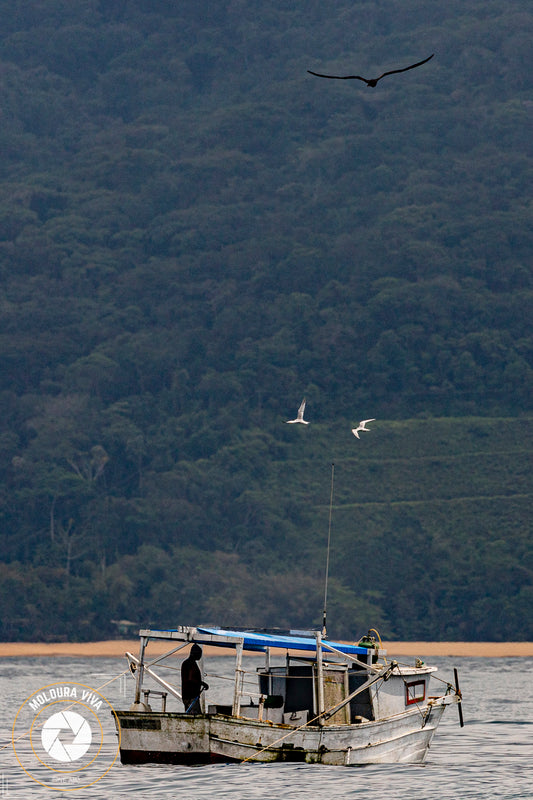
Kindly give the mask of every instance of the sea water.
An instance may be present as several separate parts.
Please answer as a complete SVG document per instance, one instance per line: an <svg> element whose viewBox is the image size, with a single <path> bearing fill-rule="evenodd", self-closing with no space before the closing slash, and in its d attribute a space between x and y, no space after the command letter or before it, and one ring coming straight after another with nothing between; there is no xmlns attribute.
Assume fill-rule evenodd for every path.
<svg viewBox="0 0 533 800"><path fill-rule="evenodd" d="M12 748L12 733L15 717L29 696L45 687L72 685L93 688L92 703L104 696L112 708L128 709L133 697L134 680L121 658L0 658L0 799L5 800L29 800L33 798L109 799L138 797L159 800L231 798L235 800L251 800L284 798L368 798L374 800L463 800L474 798L506 800L533 798L533 659L510 657L506 658L428 658L426 662L438 667L438 676L453 683L453 667L457 667L463 696L464 729L459 727L457 707L447 708L424 765L373 765L361 767L334 767L300 764L228 764L190 767L158 765L122 766L118 759L93 784L80 789L69 777L64 784L41 785L38 773L26 774L23 756ZM210 686L209 695L231 699L232 657L206 658L205 663L206 679ZM250 694L256 689L254 674L261 661L251 656L244 659ZM167 682L176 684L180 658L171 659L171 669L157 669ZM168 710L181 710L178 701L170 699ZM151 700L154 710L159 710L160 697ZM98 759L110 758L103 749ZM437 694L438 684L432 684L432 692Z"/></svg>

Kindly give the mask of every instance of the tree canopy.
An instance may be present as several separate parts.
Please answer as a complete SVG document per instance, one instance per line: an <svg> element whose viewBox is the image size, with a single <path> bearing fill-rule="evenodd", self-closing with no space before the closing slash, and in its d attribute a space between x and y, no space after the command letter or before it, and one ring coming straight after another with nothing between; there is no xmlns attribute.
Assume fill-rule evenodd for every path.
<svg viewBox="0 0 533 800"><path fill-rule="evenodd" d="M4 3L0 36L0 309L0 421L1 565L0 638L89 637L113 633L112 619L242 622L246 624L312 625L319 621L329 463L343 464L335 509L338 552L332 556L331 597L339 635L356 635L377 624L390 636L449 638L530 638L531 565L528 460L533 382L532 269L531 15L526 0L432 3L423 0L334 0L328 4L211 0L30 0ZM375 75L432 54L436 56L422 68L383 79L376 88L315 78L306 71ZM381 420L362 442L353 439L349 428L366 416ZM305 395L311 426L285 426Z"/></svg>

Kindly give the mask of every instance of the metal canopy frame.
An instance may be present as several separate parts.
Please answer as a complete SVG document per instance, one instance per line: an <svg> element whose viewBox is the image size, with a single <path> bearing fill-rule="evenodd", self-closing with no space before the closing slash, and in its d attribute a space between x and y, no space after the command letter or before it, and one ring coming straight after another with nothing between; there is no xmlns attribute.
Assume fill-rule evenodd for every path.
<svg viewBox="0 0 533 800"><path fill-rule="evenodd" d="M332 652L337 652L343 655L368 655L369 648L347 643L330 641L321 635L319 631L304 634L296 633L279 633L250 630L236 630L208 627L195 627L181 626L174 629L156 630L144 629L139 632L141 639L164 639L224 647L235 647L242 644L243 649L252 652L265 652L270 648L279 649L300 650L315 653L323 647ZM371 650L379 656L385 654L384 650Z"/></svg>
<svg viewBox="0 0 533 800"><path fill-rule="evenodd" d="M242 657L244 651L256 652L264 652L269 663L271 650L281 650L313 653L316 658L317 671L318 707L319 714L324 712L323 680L323 657L325 653L334 654L346 661L350 661L372 672L378 672L383 668L359 661L358 655L366 656L370 654L385 655L385 651L339 642L331 642L323 637L320 631L279 633L267 631L243 630L239 631L220 628L181 626L174 629L157 630L143 629L139 631L140 641L140 650L138 659L127 653L131 663L136 664L136 681L134 705L141 705L141 692L145 672L176 697L180 699L180 694L151 670L151 666L192 643L236 649L234 690L232 708L232 715L239 716L243 680ZM145 651L150 640L164 640L181 643L148 664L145 663Z"/></svg>

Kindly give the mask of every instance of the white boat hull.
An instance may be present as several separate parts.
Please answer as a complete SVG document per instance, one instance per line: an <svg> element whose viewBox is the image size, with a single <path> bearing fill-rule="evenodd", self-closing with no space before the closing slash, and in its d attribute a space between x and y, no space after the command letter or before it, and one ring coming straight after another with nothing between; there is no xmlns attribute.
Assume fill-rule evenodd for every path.
<svg viewBox="0 0 533 800"><path fill-rule="evenodd" d="M440 699L430 706L431 712L425 716L418 707L385 719L352 724L320 726L307 725L298 729L290 726L219 714L193 715L163 712L138 712L117 711L121 729L121 759L123 763L204 763L214 761L295 762L317 763L329 765L357 765L383 763L423 763L446 704L454 701L452 696Z"/></svg>

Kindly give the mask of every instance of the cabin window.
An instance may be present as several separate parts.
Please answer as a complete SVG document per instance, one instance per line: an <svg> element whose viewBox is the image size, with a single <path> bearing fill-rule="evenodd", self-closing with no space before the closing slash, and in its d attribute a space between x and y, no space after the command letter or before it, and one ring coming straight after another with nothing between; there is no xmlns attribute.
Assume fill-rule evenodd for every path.
<svg viewBox="0 0 533 800"><path fill-rule="evenodd" d="M410 705L416 703L423 702L425 698L426 681L416 681L414 682L406 683L406 705Z"/></svg>

